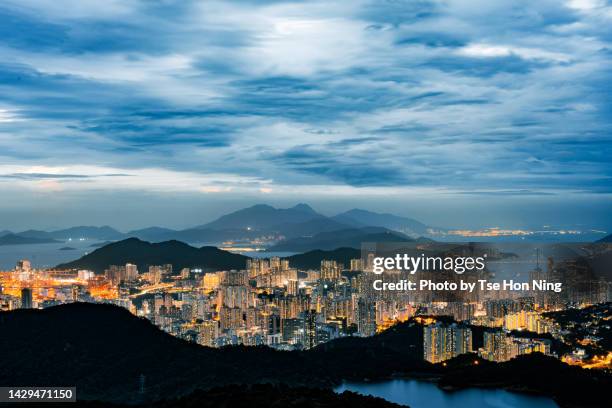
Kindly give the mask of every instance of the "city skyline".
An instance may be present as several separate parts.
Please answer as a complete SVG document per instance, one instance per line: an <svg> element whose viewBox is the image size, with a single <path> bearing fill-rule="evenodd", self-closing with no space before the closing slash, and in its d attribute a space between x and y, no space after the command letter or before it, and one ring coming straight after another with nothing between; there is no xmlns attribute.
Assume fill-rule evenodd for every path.
<svg viewBox="0 0 612 408"><path fill-rule="evenodd" d="M155 225L178 227L209 221L222 213L262 202L283 207L306 201L327 215L356 207L412 217L426 223L454 228L517 227L547 224L583 224L593 228L612 228L612 202L610 153L610 4L599 0L574 0L566 2L439 2L435 1L370 3L220 2L143 3L135 2L4 2L0 9L0 56L0 192L0 224L4 228L58 228L76 225L110 225L124 229Z"/></svg>
<svg viewBox="0 0 612 408"><path fill-rule="evenodd" d="M74 403L74 407L296 406L386 408L447 408L460 406L601 407L612 383L612 0L357 0L332 2L320 0L7 0L0 2L0 380L0 403L36 402Z"/></svg>

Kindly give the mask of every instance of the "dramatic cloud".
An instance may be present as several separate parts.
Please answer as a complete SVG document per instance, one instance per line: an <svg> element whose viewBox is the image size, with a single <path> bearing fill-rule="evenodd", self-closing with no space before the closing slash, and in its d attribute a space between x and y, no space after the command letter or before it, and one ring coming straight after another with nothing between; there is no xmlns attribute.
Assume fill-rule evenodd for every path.
<svg viewBox="0 0 612 408"><path fill-rule="evenodd" d="M612 4L603 0L439 1L415 0L326 2L260 1L24 1L3 1L0 12L0 187L3 191L74 194L82 192L174 194L178 191L211 196L251 195L248 200L289 199L295 188L318 197L339 194L376 198L381 194L424 195L431 200L478 198L599 196L609 204L612 193Z"/></svg>

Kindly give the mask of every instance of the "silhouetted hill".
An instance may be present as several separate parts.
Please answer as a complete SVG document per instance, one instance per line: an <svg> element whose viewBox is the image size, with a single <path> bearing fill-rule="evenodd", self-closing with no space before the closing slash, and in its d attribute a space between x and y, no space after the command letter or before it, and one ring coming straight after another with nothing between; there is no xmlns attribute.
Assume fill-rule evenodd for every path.
<svg viewBox="0 0 612 408"><path fill-rule="evenodd" d="M611 234L607 236L597 241L597 242L604 243L612 243L612 234Z"/></svg>
<svg viewBox="0 0 612 408"><path fill-rule="evenodd" d="M64 240L73 239L110 240L119 239L124 237L124 234L108 226L97 227L95 226L78 226L65 229L50 231L29 230L17 233L19 236L31 238Z"/></svg>
<svg viewBox="0 0 612 408"><path fill-rule="evenodd" d="M334 260L343 264L348 268L351 259L359 259L361 256L361 251L354 248L339 248L329 251L319 250L315 250L287 257L291 267L295 267L299 269L319 269L322 260Z"/></svg>
<svg viewBox="0 0 612 408"><path fill-rule="evenodd" d="M326 232L337 231L349 228L349 226L336 221L330 218L318 218L297 223L288 223L276 225L271 228L271 232L276 232L281 234L288 239L308 236L312 236L319 233Z"/></svg>
<svg viewBox="0 0 612 408"><path fill-rule="evenodd" d="M386 213L377 213L360 209L353 209L332 217L335 220L353 227L375 226L382 227L417 237L428 233L428 226L414 219Z"/></svg>
<svg viewBox="0 0 612 408"><path fill-rule="evenodd" d="M26 238L43 239L53 239L53 238L52 234L46 231L36 230L31 229L29 230L24 231L14 234L22 237Z"/></svg>
<svg viewBox="0 0 612 408"><path fill-rule="evenodd" d="M35 244L56 243L60 241L49 238L44 238L24 237L14 234L8 234L0 237L0 246L7 245L22 245Z"/></svg>
<svg viewBox="0 0 612 408"><path fill-rule="evenodd" d="M95 226L79 226L66 229L54 231L50 232L50 233L54 238L63 240L72 239L76 239L109 240L124 238L124 234L108 226L97 227Z"/></svg>
<svg viewBox="0 0 612 408"><path fill-rule="evenodd" d="M326 232L322 232L310 237L303 237L290 239L281 242L269 248L270 251L283 251L304 252L318 249L325 250L330 250L341 247L350 247L360 249L363 242L412 242L412 239L398 232L393 231L380 227L367 227L356 229L348 229Z"/></svg>
<svg viewBox="0 0 612 408"><path fill-rule="evenodd" d="M155 227L150 227L136 230L132 230L125 234L130 237L138 238L145 241L154 242L175 239L173 237L178 231L172 229L153 226Z"/></svg>
<svg viewBox="0 0 612 408"><path fill-rule="evenodd" d="M219 243L228 240L236 240L251 239L262 235L261 231L242 229L231 229L217 230L201 228L191 228L189 229L181 230L172 235L174 238L182 241L193 242Z"/></svg>
<svg viewBox="0 0 612 408"><path fill-rule="evenodd" d="M453 362L448 362L449 369L441 379L439 383L440 387L448 390L469 387L505 388L509 390L534 393L551 396L563 407L607 407L608 391L612 385L612 378L609 373L596 370L586 370L579 367L566 365L555 358L537 353L524 355L503 363L492 363L480 359L478 365L464 364L455 368ZM468 355L460 356L457 360L468 359Z"/></svg>
<svg viewBox="0 0 612 408"><path fill-rule="evenodd" d="M101 247L77 260L56 266L60 269L89 269L101 274L110 265L124 265L128 263L136 264L141 272L147 270L150 265L172 264L176 272L183 268L196 268L220 270L233 269L244 269L248 258L242 255L227 252L214 247L208 247L196 248L178 241L170 241L159 243L150 243L134 238L130 238Z"/></svg>
<svg viewBox="0 0 612 408"><path fill-rule="evenodd" d="M328 343L306 352L279 352L266 347L232 347L221 349L213 349L186 342L161 331L147 320L134 316L124 309L110 305L75 303L39 310L18 310L0 313L0 384L57 385L75 384L79 391L79 398L120 402L134 401L142 398L137 393L140 376L145 375L147 387L147 398L153 400L183 396L199 388L204 389L231 384L282 383L294 386L325 387L340 383L342 379L375 378L411 367L420 369L428 365L420 360L422 353L422 335L418 327L403 327L393 332L371 338L345 338ZM354 358L357 353L363 357L359 360Z"/></svg>
<svg viewBox="0 0 612 408"><path fill-rule="evenodd" d="M223 216L212 222L205 224L198 228L215 230L238 229L248 229L266 231L272 230L276 226L284 224L299 223L315 219L325 218L324 216L315 212L312 208L305 204L299 204L293 207L285 209L278 209L268 205L258 204Z"/></svg>
<svg viewBox="0 0 612 408"><path fill-rule="evenodd" d="M475 357L467 355L449 361L446 367L430 364L422 360L423 331L421 326L409 322L397 325L379 335L368 338L348 337L328 342L308 351L280 352L264 347L235 347L212 349L185 342L159 330L148 321L134 316L124 309L110 305L74 303L41 310L18 310L0 313L0 384L39 385L75 385L80 399L120 402L154 401L185 396L197 390L237 384L267 383L314 387L330 387L344 380L356 381L387 378L393 374L405 375L413 373L442 378L442 384L453 388L476 385L519 388L523 384L526 390L584 402L581 406L592 405L593 398L605 396L611 384L609 374L567 366L555 359L531 355L517 363L494 364L481 360L479 366L472 365ZM138 393L141 375L145 377L146 391L144 396Z"/></svg>

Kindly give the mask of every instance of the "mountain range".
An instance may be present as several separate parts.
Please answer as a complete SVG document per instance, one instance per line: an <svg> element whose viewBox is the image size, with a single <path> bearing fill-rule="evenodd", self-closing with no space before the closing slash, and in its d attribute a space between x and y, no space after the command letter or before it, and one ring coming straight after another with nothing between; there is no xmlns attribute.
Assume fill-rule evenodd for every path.
<svg viewBox="0 0 612 408"><path fill-rule="evenodd" d="M12 235L33 240L76 240L80 239L112 241L133 237L152 242L175 240L192 243L208 243L218 245L222 242L248 240L260 237L267 237L269 241L283 244L273 250L298 252L316 249L332 249L342 246L360 246L360 242L391 239L402 241L427 234L429 227L415 220L390 214L381 214L359 209L355 209L330 217L320 214L306 204L301 204L288 208L276 208L262 203L221 216L212 222L181 230L177 230L155 226L129 231L124 233L108 226L97 227L91 226L84 226L52 231L29 230L17 233L6 231L0 232L0 237ZM341 242L331 243L332 231L335 237L342 236Z"/></svg>
<svg viewBox="0 0 612 408"><path fill-rule="evenodd" d="M172 229L158 226L154 226L123 232L108 226L83 226L51 231L30 230L21 232L1 231L0 237L12 235L33 240L22 240L22 244L42 242L36 240L59 240L63 241L76 240L115 241L132 237L151 242L160 242L172 240L219 246L224 242L233 242L250 241L257 238L267 246L277 245L274 250L295 252L318 249L331 249L327 241L332 231L338 240L339 233L343 236L342 241L335 242L334 247L353 246L357 243L375 240L373 233L382 234L383 241L388 238L402 242L408 239L428 238L461 241L478 239L476 235L463 235L441 228L434 228L411 218L385 213L378 213L360 209L354 209L332 216L320 214L308 205L302 203L289 208L277 208L264 204L258 204L226 214L211 222L183 229ZM527 238L531 241L576 239L580 241L600 240L600 242L610 242L612 236L601 239L601 232L586 231L578 235L534 233ZM481 239L493 240L501 242L507 241L524 240L524 236L503 235L498 237L490 236Z"/></svg>

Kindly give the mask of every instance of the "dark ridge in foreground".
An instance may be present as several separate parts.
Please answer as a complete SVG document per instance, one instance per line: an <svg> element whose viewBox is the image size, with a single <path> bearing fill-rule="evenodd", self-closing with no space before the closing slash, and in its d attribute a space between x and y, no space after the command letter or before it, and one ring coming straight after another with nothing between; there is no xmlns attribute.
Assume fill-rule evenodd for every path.
<svg viewBox="0 0 612 408"><path fill-rule="evenodd" d="M397 325L381 334L368 338L344 338L335 340L308 351L281 352L265 347L235 347L213 349L186 342L163 332L146 320L136 317L124 309L110 305L75 303L39 310L19 310L0 313L0 384L15 386L77 386L80 399L120 403L140 403L183 397L197 390L239 384L284 384L294 387L330 388L344 380L355 381L384 379L399 375L414 375L440 379L442 385L454 388L477 386L509 387L552 396L563 406L597 406L598 399L606 396L612 384L610 374L565 365L554 358L534 354L513 362L497 364L479 360L479 366L474 366L475 356L465 355L449 361L445 367L422 361L423 327L411 322ZM146 390L144 394L139 393L141 376L145 378Z"/></svg>
<svg viewBox="0 0 612 408"><path fill-rule="evenodd" d="M602 403L609 398L609 391L612 386L612 376L598 370L588 370L564 364L555 358L543 355L539 353L527 354L503 363L495 363L482 360L478 360L478 364L461 364L453 366L461 361L476 360L468 355L462 355L448 362L449 370L441 376L438 385L443 389L450 391L471 387L494 388L501 388L511 391L522 392L553 397L556 402L562 407L597 407L610 406Z"/></svg>
<svg viewBox="0 0 612 408"><path fill-rule="evenodd" d="M356 380L381 377L408 367L423 369L429 365L420 360L422 335L416 327L406 327L397 333L389 332L373 338L346 338L337 340L305 352L283 352L264 347L231 347L220 349L207 348L181 340L162 331L145 319L139 318L120 307L101 304L72 303L41 310L18 310L0 313L0 384L28 385L71 384L78 386L80 398L116 402L136 402L140 377L145 376L148 401L180 397L196 390L233 384L282 383L294 386L330 387L346 379Z"/></svg>
<svg viewBox="0 0 612 408"><path fill-rule="evenodd" d="M189 407L208 408L231 407L242 408L264 407L325 408L395 408L406 407L375 397L362 395L348 391L338 394L329 389L323 389L300 387L295 388L282 385L259 384L250 386L236 385L216 388L206 391L198 390L188 396L179 399L134 405L123 405L94 402L83 402L70 405L76 408L185 408Z"/></svg>

